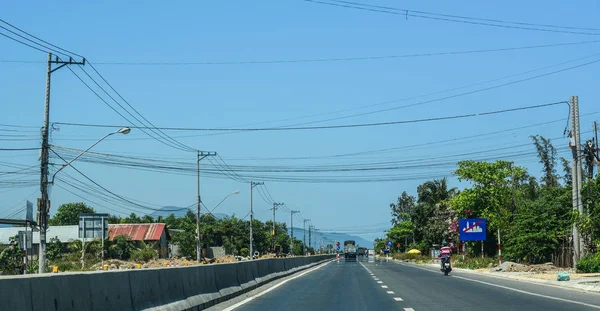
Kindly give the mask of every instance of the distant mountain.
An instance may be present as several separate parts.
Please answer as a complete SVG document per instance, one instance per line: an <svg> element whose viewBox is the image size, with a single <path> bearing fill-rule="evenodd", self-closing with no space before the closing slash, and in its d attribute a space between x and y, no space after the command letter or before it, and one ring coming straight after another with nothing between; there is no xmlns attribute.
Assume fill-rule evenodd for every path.
<svg viewBox="0 0 600 311"><path fill-rule="evenodd" d="M324 236L326 239L325 245L328 245L327 241L339 241L343 250L343 242L347 240L354 240L358 247L365 247L371 249L373 248L373 241L369 241L361 237L344 233L328 232L320 232L317 237L319 239L317 246L320 246L320 242ZM294 227L294 237L297 239L302 241L304 237L304 231L302 228L298 228ZM309 237L309 233L306 229L306 243L308 243ZM312 246L315 246L314 241L315 237L313 232L313 239Z"/></svg>

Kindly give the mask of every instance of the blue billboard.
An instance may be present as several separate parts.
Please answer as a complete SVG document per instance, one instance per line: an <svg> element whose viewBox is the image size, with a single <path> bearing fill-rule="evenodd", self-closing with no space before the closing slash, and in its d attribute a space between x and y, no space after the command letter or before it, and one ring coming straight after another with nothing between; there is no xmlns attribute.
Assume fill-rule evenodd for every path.
<svg viewBox="0 0 600 311"><path fill-rule="evenodd" d="M474 218L470 219L459 219L459 233L461 241L482 241L486 240L486 219L480 218Z"/></svg>

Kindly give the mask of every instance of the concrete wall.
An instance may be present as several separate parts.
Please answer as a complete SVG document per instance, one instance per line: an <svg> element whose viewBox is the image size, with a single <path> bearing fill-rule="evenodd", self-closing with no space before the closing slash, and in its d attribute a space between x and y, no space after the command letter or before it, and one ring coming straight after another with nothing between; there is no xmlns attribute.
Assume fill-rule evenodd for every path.
<svg viewBox="0 0 600 311"><path fill-rule="evenodd" d="M209 247L208 250L208 258L219 258L227 255L224 247Z"/></svg>
<svg viewBox="0 0 600 311"><path fill-rule="evenodd" d="M51 310L200 310L242 294L265 283L302 269L333 259L332 255L256 260L252 261L187 267L176 267L153 269L98 271L94 272L12 276L0 278L0 300L2 304L1 310L24 310L28 311Z"/></svg>

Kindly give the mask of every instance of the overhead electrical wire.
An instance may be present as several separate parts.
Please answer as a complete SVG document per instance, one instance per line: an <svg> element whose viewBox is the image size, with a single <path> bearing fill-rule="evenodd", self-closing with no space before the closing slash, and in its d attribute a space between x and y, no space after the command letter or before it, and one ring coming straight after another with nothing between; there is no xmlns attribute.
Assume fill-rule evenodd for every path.
<svg viewBox="0 0 600 311"><path fill-rule="evenodd" d="M183 131L264 131L283 131L306 130L340 129L345 128L373 127L390 125L394 125L416 123L469 118L483 116L513 112L534 109L569 103L565 101L506 109L477 113L473 113L458 115L407 120L383 122L332 125L301 127L281 127L259 128L195 128L173 127L161 127L162 130ZM72 126L85 127L110 128L123 127L119 125L95 124L77 123L67 122L55 122L55 124ZM132 127L135 128L146 128L144 127Z"/></svg>
<svg viewBox="0 0 600 311"><path fill-rule="evenodd" d="M117 96L131 109L145 121L144 123L122 105L101 86L86 70L81 67L80 68L99 88L126 112L148 129L152 131L157 131L157 136L161 137L161 140L151 135L148 135L163 143L170 146L183 151L194 151L196 150L185 145L180 142L175 140L159 130L132 106L100 73L88 60L88 65ZM52 44L37 37L1 19L0 22L4 23L26 35L35 39L34 40L0 25L0 28L4 29L15 35L45 49L37 48L29 44L24 44L41 51L51 52L71 58L74 56L84 57L80 55L69 51ZM125 116L113 107L97 92L77 74L74 70L67 66L68 69L92 92L115 112L128 122L131 122ZM15 39L8 35L3 34L4 36ZM24 43L17 39L16 42Z"/></svg>
<svg viewBox="0 0 600 311"><path fill-rule="evenodd" d="M473 54L525 50L547 48L582 45L600 43L600 40L593 40L589 41L584 41L535 45L501 48L479 49L443 52L418 53L393 55L348 57L325 58L305 59L274 60L252 61L225 61L179 62L95 62L96 65L114 65L137 66L183 66L206 65L242 65L265 64L284 64L307 63L344 62L352 61L381 60L426 57ZM20 60L0 60L0 63L46 63L42 61Z"/></svg>
<svg viewBox="0 0 600 311"><path fill-rule="evenodd" d="M465 19L465 17L455 18L449 17L452 15L443 15L439 14L435 15L421 11L416 14L411 12L418 12L412 10L378 6L371 5L347 1L333 1L329 2L313 0L301 0L303 1L318 4L366 11L389 14L401 16L406 18L411 17L449 22L483 26L522 30L526 30L555 33L573 34L595 36L600 36L600 33L596 32L582 31L574 31L577 30L584 30L584 28L572 27L567 28L572 30L566 30L567 26L562 26L563 30L559 29L548 29L539 27L512 25L498 23L486 22L482 19L474 20ZM559 28L559 26L550 26L550 28ZM592 28L586 28L590 29L597 30Z"/></svg>

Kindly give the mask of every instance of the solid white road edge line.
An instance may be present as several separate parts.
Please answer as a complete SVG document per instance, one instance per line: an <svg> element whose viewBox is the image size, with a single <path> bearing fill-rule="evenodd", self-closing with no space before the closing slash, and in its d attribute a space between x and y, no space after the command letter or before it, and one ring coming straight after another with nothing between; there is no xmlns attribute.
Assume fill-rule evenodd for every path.
<svg viewBox="0 0 600 311"><path fill-rule="evenodd" d="M333 261L328 261L328 262L321 264L316 267L310 269L288 279L284 280L281 282L253 296L249 297L244 300L233 305L227 308L223 309L223 311L230 311L235 309L271 291L277 288L290 281L305 275L311 272L321 268L327 265Z"/></svg>
<svg viewBox="0 0 600 311"><path fill-rule="evenodd" d="M600 309L600 306L567 299L549 296L541 294L534 293L505 286L501 285L478 280L471 279L455 275L451 277L487 285L517 292L538 297L570 303L581 305L589 307L596 309ZM410 265L401 264L399 265L408 266L426 271L435 273L439 273L439 272L423 268Z"/></svg>

